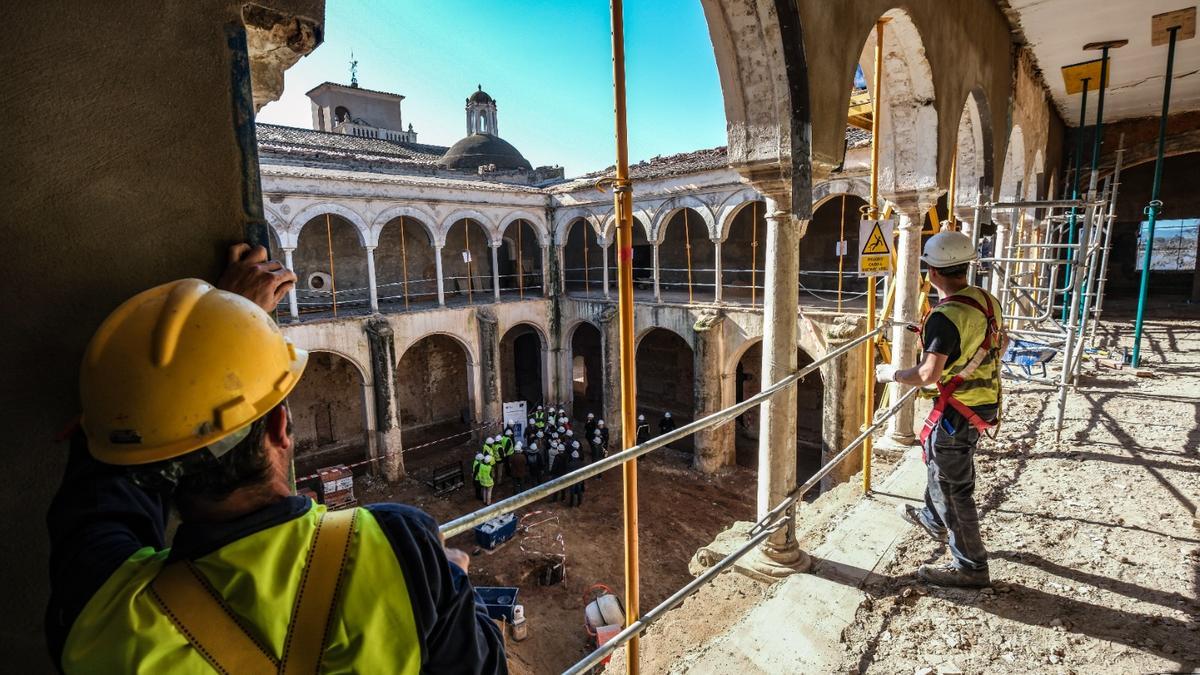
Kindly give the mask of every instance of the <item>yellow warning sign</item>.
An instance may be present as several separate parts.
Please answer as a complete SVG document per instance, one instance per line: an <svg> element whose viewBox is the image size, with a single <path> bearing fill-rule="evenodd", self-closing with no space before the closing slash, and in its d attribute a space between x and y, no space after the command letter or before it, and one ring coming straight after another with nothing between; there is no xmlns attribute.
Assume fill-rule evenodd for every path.
<svg viewBox="0 0 1200 675"><path fill-rule="evenodd" d="M891 254L886 240L878 222L876 222L869 235L861 251L862 255L882 255Z"/></svg>
<svg viewBox="0 0 1200 675"><path fill-rule="evenodd" d="M892 271L892 237L894 222L890 220L860 220L859 239L861 244L858 260L859 273L863 276L874 276L887 274Z"/></svg>

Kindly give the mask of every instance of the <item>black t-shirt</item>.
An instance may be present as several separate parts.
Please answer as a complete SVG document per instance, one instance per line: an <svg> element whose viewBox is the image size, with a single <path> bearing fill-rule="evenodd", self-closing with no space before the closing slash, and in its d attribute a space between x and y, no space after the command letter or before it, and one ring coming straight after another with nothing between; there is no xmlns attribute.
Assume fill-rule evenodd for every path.
<svg viewBox="0 0 1200 675"><path fill-rule="evenodd" d="M959 331L953 322L941 312L933 312L925 323L922 333L923 351L947 355L947 365L951 364L958 360L961 355Z"/></svg>

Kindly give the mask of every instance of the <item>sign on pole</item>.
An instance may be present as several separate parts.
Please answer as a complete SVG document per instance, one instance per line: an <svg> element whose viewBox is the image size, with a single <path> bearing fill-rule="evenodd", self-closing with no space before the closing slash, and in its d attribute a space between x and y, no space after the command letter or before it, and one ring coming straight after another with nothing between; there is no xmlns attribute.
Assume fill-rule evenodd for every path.
<svg viewBox="0 0 1200 675"><path fill-rule="evenodd" d="M860 276L881 276L892 272L892 237L894 225L894 220L860 220L859 237L860 248L858 258L858 268Z"/></svg>
<svg viewBox="0 0 1200 675"><path fill-rule="evenodd" d="M503 402L503 421L505 428L510 426L514 428L514 434L516 439L522 439L528 422L527 409L527 404L525 401Z"/></svg>

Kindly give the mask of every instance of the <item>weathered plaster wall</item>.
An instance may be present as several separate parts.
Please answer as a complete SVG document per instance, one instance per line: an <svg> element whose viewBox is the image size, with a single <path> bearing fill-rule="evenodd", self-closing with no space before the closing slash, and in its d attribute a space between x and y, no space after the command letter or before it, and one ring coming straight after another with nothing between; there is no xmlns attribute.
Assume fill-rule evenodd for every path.
<svg viewBox="0 0 1200 675"><path fill-rule="evenodd" d="M332 446L355 446L365 455L368 444L365 426L365 412L363 407L362 376L357 367L345 358L329 352L312 352L303 378L288 398L293 417L294 435L298 457Z"/></svg>
<svg viewBox="0 0 1200 675"><path fill-rule="evenodd" d="M311 275L315 273L330 275L337 290L338 303L354 304L365 306L369 295L368 288L367 255L357 232L352 224L340 216L330 215L327 229L325 220L326 216L318 216L307 224L301 231L298 238L298 245L294 253L294 269L298 277L297 291L302 306L306 303L330 304L333 298L329 293L334 286L326 286L319 291L312 286Z"/></svg>
<svg viewBox="0 0 1200 675"><path fill-rule="evenodd" d="M406 290L405 281L407 276L407 293L410 302L437 300L437 277L435 253L428 232L422 224L406 217L401 225L401 219L397 218L385 225L379 235L378 246L375 251L376 275L380 302L392 301L403 305Z"/></svg>
<svg viewBox="0 0 1200 675"><path fill-rule="evenodd" d="M0 108L5 143L0 159L5 209L5 278L27 282L5 294L3 308L8 324L3 343L5 379L22 384L3 393L4 427L10 431L3 458L10 487L0 503L11 516L0 527L0 554L8 578L22 580L9 588L0 625L0 652L13 672L48 671L41 625L47 590L47 543L42 515L61 477L67 446L51 441L78 414L77 371L85 344L101 320L123 300L153 285L186 276L214 279L225 258L225 247L244 238L248 219L242 193L251 204L257 180L252 157L241 151L235 129L235 98L246 114L254 109L248 65L235 78L227 28L241 26L241 2L167 3L137 0L118 4L50 1L6 5L2 28L4 98ZM305 15L319 29L325 12L322 0L265 0L259 4L292 15Z"/></svg>
<svg viewBox="0 0 1200 675"><path fill-rule="evenodd" d="M428 440L426 430L430 427L446 424L471 424L471 402L469 397L468 370L464 349L455 339L438 333L422 339L407 349L401 357L396 372L397 407L405 443L410 445Z"/></svg>

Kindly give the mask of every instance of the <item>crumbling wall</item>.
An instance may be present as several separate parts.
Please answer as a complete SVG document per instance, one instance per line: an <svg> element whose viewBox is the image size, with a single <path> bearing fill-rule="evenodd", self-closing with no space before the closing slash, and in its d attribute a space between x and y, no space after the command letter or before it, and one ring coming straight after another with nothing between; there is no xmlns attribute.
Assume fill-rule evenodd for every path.
<svg viewBox="0 0 1200 675"><path fill-rule="evenodd" d="M671 412L679 426L693 419L695 394L694 357L692 349L682 337L665 329L653 329L638 343L636 357L637 395L638 412L645 415L657 435L657 423L663 412Z"/></svg>
<svg viewBox="0 0 1200 675"><path fill-rule="evenodd" d="M802 301L810 300L804 289L819 289L836 290L838 286L837 274L839 263L837 244L844 230L847 247L844 265L843 292L862 292L865 288L865 281L857 277L857 259L859 236L860 207L865 205L865 201L855 195L846 195L843 209L843 196L836 196L826 201L814 211L813 217L799 245L801 280L802 287L800 293ZM832 294L824 298L835 298Z"/></svg>
<svg viewBox="0 0 1200 675"><path fill-rule="evenodd" d="M365 433L365 413L363 406L362 378L357 368L346 359L331 352L311 352L304 375L289 397L289 405L293 418L293 433L298 460L307 454L334 446L353 446L365 452L367 445Z"/></svg>
<svg viewBox="0 0 1200 675"><path fill-rule="evenodd" d="M465 301L470 295L473 300L490 301L490 296L485 298L473 298L474 293L490 293L492 288L492 266L488 235L480 224L470 219L463 219L452 225L446 237L446 244L443 250L443 273L445 277L445 288L448 302L456 296ZM469 260L464 254L469 251Z"/></svg>
<svg viewBox="0 0 1200 675"><path fill-rule="evenodd" d="M468 382L467 356L463 348L452 338L446 335L436 334L422 339L407 349L401 357L396 373L396 386L397 404L405 445L410 446L433 438L440 426L463 427L471 422Z"/></svg>
<svg viewBox="0 0 1200 675"><path fill-rule="evenodd" d="M689 255L688 248L690 245L690 280L695 300L709 301L714 295L715 246L710 239L703 217L691 209L680 209L665 226L659 250L660 284L663 292L687 293L689 281Z"/></svg>
<svg viewBox="0 0 1200 675"><path fill-rule="evenodd" d="M411 218L397 218L384 226L380 233L375 255L376 271L379 299L381 303L391 302L403 305L406 290L410 303L436 301L437 293L436 253L425 226Z"/></svg>
<svg viewBox="0 0 1200 675"><path fill-rule="evenodd" d="M747 204L735 215L722 246L722 280L724 297L729 300L748 301L752 296L750 285L764 286L765 274L765 257L767 226L765 220L765 201L755 204ZM761 303L765 294L759 289L752 294L757 303Z"/></svg>
<svg viewBox="0 0 1200 675"><path fill-rule="evenodd" d="M329 214L329 228L326 227L326 215L319 215L307 223L300 232L297 247L293 255L294 267L298 277L297 292L300 303L313 303L327 305L332 302L331 292L336 285L338 303L365 307L369 296L367 266L367 255L355 226L341 216ZM331 276L332 284L326 286L324 281L313 277L317 273ZM330 260L332 247L332 267Z"/></svg>
<svg viewBox="0 0 1200 675"><path fill-rule="evenodd" d="M504 401L527 400L530 411L540 402L544 402L546 398L542 391L542 367L545 360L539 335L533 328L527 325L519 325L507 332L500 342L500 374L502 397Z"/></svg>

